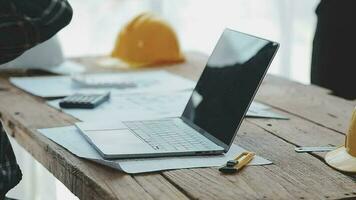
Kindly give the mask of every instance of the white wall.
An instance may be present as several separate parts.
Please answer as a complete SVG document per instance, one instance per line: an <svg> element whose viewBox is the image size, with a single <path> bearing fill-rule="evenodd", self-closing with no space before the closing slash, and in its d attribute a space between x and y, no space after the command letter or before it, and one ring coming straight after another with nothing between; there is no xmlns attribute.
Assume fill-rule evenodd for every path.
<svg viewBox="0 0 356 200"><path fill-rule="evenodd" d="M71 0L75 13L72 24L61 33L60 37L67 56L107 54L111 51L118 32L125 23L134 16L143 11L152 11L161 15L171 23L177 32L184 50L195 50L210 54L219 36L224 28L228 27L274 40L281 43L281 47L270 70L271 73L280 75L309 84L311 46L315 27L316 17L313 11L320 0L199 0L123 0L119 1L113 0L84 0Z"/></svg>

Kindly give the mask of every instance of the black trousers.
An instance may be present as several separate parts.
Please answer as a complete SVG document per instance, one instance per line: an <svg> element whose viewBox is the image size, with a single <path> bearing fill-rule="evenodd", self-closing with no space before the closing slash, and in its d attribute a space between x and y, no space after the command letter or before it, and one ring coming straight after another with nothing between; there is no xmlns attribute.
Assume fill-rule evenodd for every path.
<svg viewBox="0 0 356 200"><path fill-rule="evenodd" d="M330 89L333 93L335 95L348 99L356 99L356 0L321 0L321 1L316 11L318 19L317 26L313 43L313 48L311 72L311 83Z"/></svg>

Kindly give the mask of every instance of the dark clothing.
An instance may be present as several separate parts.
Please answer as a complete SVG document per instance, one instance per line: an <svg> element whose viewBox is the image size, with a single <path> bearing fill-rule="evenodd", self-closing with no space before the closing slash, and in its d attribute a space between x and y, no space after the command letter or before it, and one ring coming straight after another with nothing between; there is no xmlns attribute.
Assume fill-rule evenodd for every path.
<svg viewBox="0 0 356 200"><path fill-rule="evenodd" d="M333 93L335 95L348 99L356 99L356 20L356 0L322 0L317 8L316 12L318 19L316 31L313 44L313 48L311 72L311 83L330 89Z"/></svg>
<svg viewBox="0 0 356 200"><path fill-rule="evenodd" d="M17 164L14 154L6 134L2 126L1 120L0 122L0 199L3 199L8 190L9 190L18 184L22 177L22 174L20 169L18 165Z"/></svg>
<svg viewBox="0 0 356 200"><path fill-rule="evenodd" d="M72 9L66 0L0 0L0 64L2 64L12 60L19 56L27 50L42 42L43 42L50 38L69 23L72 17ZM19 166L17 165L15 157L10 144L1 123L0 124L0 200L4 199L5 194L21 180L22 175Z"/></svg>
<svg viewBox="0 0 356 200"><path fill-rule="evenodd" d="M0 0L0 64L10 61L19 56L28 49L50 38L70 22L72 15L72 9L66 0Z"/></svg>

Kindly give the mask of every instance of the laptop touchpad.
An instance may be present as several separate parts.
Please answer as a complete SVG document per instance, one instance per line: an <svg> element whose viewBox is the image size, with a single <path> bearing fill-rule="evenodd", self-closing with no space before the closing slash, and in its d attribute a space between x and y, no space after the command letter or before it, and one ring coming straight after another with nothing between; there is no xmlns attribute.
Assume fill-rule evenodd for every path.
<svg viewBox="0 0 356 200"><path fill-rule="evenodd" d="M85 131L85 133L96 147L105 155L119 155L138 154L142 154L153 153L154 149L131 132L126 129L120 129L122 130L116 129L118 130L112 130L90 131Z"/></svg>

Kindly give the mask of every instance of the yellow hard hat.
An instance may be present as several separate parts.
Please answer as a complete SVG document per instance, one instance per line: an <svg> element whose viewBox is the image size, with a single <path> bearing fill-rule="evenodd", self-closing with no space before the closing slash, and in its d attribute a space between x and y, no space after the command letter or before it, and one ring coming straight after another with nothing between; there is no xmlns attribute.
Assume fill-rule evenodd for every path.
<svg viewBox="0 0 356 200"><path fill-rule="evenodd" d="M326 154L325 159L326 162L331 166L341 171L356 173L356 108L355 106L352 116L349 130L346 136L345 141L345 145L342 146Z"/></svg>
<svg viewBox="0 0 356 200"><path fill-rule="evenodd" d="M127 63L132 67L150 66L154 65L175 63L184 61L184 57L180 51L178 40L176 35L171 27L164 20L153 14L149 13L144 13L137 16L124 27L118 36L115 47L111 55L113 57L118 58Z"/></svg>

